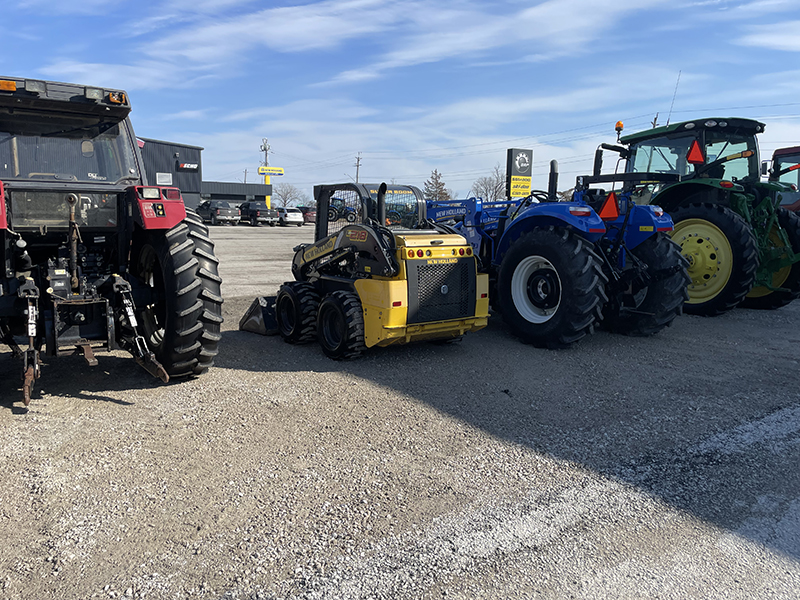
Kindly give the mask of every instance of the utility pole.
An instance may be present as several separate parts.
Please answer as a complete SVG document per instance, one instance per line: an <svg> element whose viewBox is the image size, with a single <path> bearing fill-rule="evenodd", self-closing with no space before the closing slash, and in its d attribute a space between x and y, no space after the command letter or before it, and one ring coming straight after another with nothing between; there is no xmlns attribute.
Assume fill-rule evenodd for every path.
<svg viewBox="0 0 800 600"><path fill-rule="evenodd" d="M359 152L356 158L356 162L354 166L356 167L356 183L360 182L359 181L359 171L361 163L361 152Z"/></svg>
<svg viewBox="0 0 800 600"><path fill-rule="evenodd" d="M260 146L260 150L264 152L264 166L269 166L268 161L268 154L270 150L270 146L268 143L268 139L263 137L262 141L262 145Z"/></svg>
<svg viewBox="0 0 800 600"><path fill-rule="evenodd" d="M244 182L246 185L247 181L247 169L245 169L244 172Z"/></svg>

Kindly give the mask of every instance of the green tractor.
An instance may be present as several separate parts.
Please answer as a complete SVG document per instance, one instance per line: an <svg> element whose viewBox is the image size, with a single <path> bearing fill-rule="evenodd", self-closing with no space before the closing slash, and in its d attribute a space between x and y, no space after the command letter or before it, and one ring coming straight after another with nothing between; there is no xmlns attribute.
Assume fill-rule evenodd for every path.
<svg viewBox="0 0 800 600"><path fill-rule="evenodd" d="M740 118L713 118L676 123L621 137L618 145L602 144L603 148L615 150L625 162L626 173L671 174L677 176L675 181L644 182L636 191L635 202L659 205L671 215L675 224L672 239L681 246L682 253L689 262L689 299L683 309L689 314L716 316L741 305L748 308L773 309L786 305L800 295L800 217L781 206L784 194L792 192L791 185L777 181L762 181L756 135L764 131L765 125L755 120Z"/></svg>

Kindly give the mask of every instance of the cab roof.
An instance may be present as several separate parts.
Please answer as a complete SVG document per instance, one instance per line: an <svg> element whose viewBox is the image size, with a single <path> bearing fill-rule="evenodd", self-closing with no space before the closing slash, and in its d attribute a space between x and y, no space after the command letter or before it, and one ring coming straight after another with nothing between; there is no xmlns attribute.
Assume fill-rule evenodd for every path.
<svg viewBox="0 0 800 600"><path fill-rule="evenodd" d="M620 143L628 145L682 131L696 131L704 129L711 130L743 130L747 133L755 135L764 131L765 124L755 120L745 118L725 117L714 117L681 122L654 128L620 137Z"/></svg>

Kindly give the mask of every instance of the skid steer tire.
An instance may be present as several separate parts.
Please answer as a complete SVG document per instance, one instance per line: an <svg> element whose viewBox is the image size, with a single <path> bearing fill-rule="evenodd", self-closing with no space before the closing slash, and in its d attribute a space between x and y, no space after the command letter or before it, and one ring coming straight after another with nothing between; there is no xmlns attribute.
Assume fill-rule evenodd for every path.
<svg viewBox="0 0 800 600"><path fill-rule="evenodd" d="M604 309L602 327L609 331L634 336L647 336L655 334L671 324L682 312L683 305L688 298L687 287L690 281L686 268L686 260L681 256L680 247L664 233L657 233L628 252L647 266L649 272L654 279L647 287L635 294L627 294L625 306L634 310L620 309L620 302L609 302Z"/></svg>
<svg viewBox="0 0 800 600"><path fill-rule="evenodd" d="M187 212L187 219L168 231L150 231L136 246L132 255L133 274L154 290L152 304L137 308L142 335L172 380L201 374L212 365L219 339L222 299L218 293L220 281L217 272L213 248L203 242L199 248L195 243L195 235L206 229L197 214Z"/></svg>
<svg viewBox="0 0 800 600"><path fill-rule="evenodd" d="M336 360L344 360L358 357L365 348L364 337L364 323L362 306L358 297L354 292L334 291L323 299L319 306L317 322L317 336L323 351L329 358Z"/></svg>
<svg viewBox="0 0 800 600"><path fill-rule="evenodd" d="M670 213L675 224L671 237L681 248L682 255L689 260L688 272L691 281L688 287L689 299L684 306L684 313L705 316L717 316L734 308L740 304L753 286L759 265L758 247L752 228L742 217L727 207L717 204L704 203L687 205Z"/></svg>
<svg viewBox="0 0 800 600"><path fill-rule="evenodd" d="M773 291L763 286L754 286L740 306L747 308L769 310L776 309L788 304L800 296L800 262L795 262L794 264L784 267L773 273L772 280L772 286L783 288L788 291ZM792 250L795 254L800 254L800 216L784 208L778 208L778 223L785 231ZM777 234L777 228L774 228L770 236L770 241L773 247L783 247L784 243Z"/></svg>
<svg viewBox="0 0 800 600"><path fill-rule="evenodd" d="M602 317L601 310L607 300L604 289L607 280L602 271L600 260L589 243L567 229L551 227L526 232L514 241L502 260L498 277L498 300L503 318L514 335L535 346L554 349L568 347L593 331L595 325Z"/></svg>
<svg viewBox="0 0 800 600"><path fill-rule="evenodd" d="M310 342L314 340L316 332L317 313L320 302L320 297L313 285L307 282L295 282L287 282L281 286L277 295L275 312L279 333L285 342L293 344L301 344Z"/></svg>

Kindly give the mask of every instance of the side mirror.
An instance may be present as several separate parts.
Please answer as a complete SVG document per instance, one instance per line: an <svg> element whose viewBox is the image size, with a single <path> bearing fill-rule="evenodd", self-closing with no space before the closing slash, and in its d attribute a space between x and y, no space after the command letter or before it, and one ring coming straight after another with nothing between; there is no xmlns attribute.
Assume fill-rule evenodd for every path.
<svg viewBox="0 0 800 600"><path fill-rule="evenodd" d="M766 160L761 162L761 175L766 177L769 173L770 163L771 162Z"/></svg>

